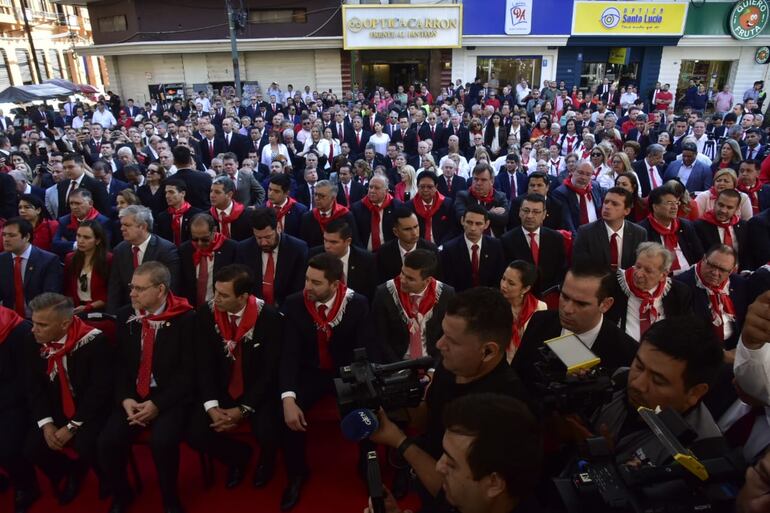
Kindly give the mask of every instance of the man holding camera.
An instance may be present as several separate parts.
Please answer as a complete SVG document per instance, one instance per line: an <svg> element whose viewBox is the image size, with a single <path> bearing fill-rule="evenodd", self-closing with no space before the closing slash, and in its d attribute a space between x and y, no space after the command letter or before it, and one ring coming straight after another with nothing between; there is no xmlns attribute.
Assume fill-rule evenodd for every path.
<svg viewBox="0 0 770 513"><path fill-rule="evenodd" d="M448 302L446 314L442 323L443 335L436 345L442 358L435 371L424 401L411 414L413 427L423 434L418 438L408 437L383 411L379 411L380 428L369 438L373 442L397 449L399 453L413 468L422 485L432 497L437 498L445 478L437 467L437 460L441 457L445 428L443 422L444 411L451 401L464 396L490 392L517 398L523 397L522 387L518 377L508 365L505 356L505 350L510 341L513 320L510 306L498 290L479 287L457 294Z"/></svg>

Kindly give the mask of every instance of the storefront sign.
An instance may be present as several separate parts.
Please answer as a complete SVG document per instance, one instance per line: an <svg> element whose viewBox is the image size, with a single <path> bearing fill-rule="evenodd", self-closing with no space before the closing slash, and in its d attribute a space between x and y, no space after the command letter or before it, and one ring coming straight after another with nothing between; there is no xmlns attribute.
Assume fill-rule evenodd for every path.
<svg viewBox="0 0 770 513"><path fill-rule="evenodd" d="M610 48L609 50L608 63L613 64L618 64L622 65L624 64L628 64L628 48Z"/></svg>
<svg viewBox="0 0 770 513"><path fill-rule="evenodd" d="M343 33L343 48L347 50L374 49L458 48L462 47L462 4L440 5L421 5L378 6L374 5L342 5Z"/></svg>
<svg viewBox="0 0 770 513"><path fill-rule="evenodd" d="M762 32L767 24L770 9L767 0L741 0L734 5L729 17L728 22L731 35L736 39L741 40L746 40L754 38Z"/></svg>
<svg viewBox="0 0 770 513"><path fill-rule="evenodd" d="M532 10L533 4L532 0L506 0L505 29L505 34L518 35L527 35L531 33L532 25Z"/></svg>
<svg viewBox="0 0 770 513"><path fill-rule="evenodd" d="M755 57L755 62L758 64L767 64L770 59L770 48L766 46L762 46L764 47L760 47L756 50Z"/></svg>
<svg viewBox="0 0 770 513"><path fill-rule="evenodd" d="M683 34L687 13L688 3L618 1L612 2L590 1L576 1L574 5L572 35L595 35L678 36Z"/></svg>

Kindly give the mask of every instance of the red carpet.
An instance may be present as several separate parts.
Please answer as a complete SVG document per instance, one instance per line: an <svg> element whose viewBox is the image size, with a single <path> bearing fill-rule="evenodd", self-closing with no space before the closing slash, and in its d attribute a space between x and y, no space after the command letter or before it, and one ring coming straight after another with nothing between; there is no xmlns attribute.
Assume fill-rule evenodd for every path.
<svg viewBox="0 0 770 513"><path fill-rule="evenodd" d="M367 502L366 486L355 473L358 456L357 444L343 438L337 424L326 410L319 417L314 410L309 416L308 443L308 458L311 474L309 481L305 484L300 502L291 513L361 513ZM237 489L229 490L224 489L225 468L216 464L216 481L210 489L204 488L198 454L182 444L179 486L181 499L187 513L217 513L226 511L264 513L279 512L280 499L287 480L283 464L279 461L275 476L267 488L256 490L251 485L252 471L257 459L253 456L249 473L243 483ZM90 472L78 498L66 507L60 507L53 496L47 479L39 474L43 497L30 509L30 513L46 513L54 511L65 513L106 513L110 504L109 500L99 501L97 480ZM145 488L129 510L133 513L154 513L163 511L149 448L140 445L133 448ZM0 512L12 512L12 493L0 494ZM402 501L402 507L417 508L419 501L414 493ZM389 484L392 478L381 457L385 484Z"/></svg>

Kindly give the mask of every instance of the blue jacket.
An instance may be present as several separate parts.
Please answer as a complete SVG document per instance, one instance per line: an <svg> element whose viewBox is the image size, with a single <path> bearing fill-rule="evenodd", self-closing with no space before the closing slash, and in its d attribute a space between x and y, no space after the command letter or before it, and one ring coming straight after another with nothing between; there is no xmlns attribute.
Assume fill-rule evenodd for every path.
<svg viewBox="0 0 770 513"><path fill-rule="evenodd" d="M713 176L711 169L701 162L696 159L691 172L687 180L684 184L687 190L692 193L708 190L712 186ZM664 182L678 177L679 171L683 164L682 160L674 160L667 167L663 177Z"/></svg>

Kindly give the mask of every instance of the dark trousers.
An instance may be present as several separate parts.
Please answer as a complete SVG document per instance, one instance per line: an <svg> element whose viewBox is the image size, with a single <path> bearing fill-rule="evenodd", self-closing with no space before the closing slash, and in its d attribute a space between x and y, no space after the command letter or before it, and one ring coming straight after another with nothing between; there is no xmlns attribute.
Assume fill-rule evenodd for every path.
<svg viewBox="0 0 770 513"><path fill-rule="evenodd" d="M148 428L150 432L149 443L158 476L160 489L165 507L179 506L177 486L179 463L179 446L182 440L188 417L188 405L181 405L161 412L150 424ZM98 451L100 464L108 484L113 492L116 500L125 501L132 495L128 482L127 469L129 452L133 441L144 428L129 425L125 410L120 406L112 412L103 430L98 442Z"/></svg>
<svg viewBox="0 0 770 513"><path fill-rule="evenodd" d="M249 445L226 432L216 432L210 426L212 420L198 403L191 417L187 440L190 446L198 451L207 453L228 466L245 464L249 458L250 450ZM261 446L260 463L271 465L274 463L280 432L280 423L281 413L278 402L273 401L265 401L245 422L249 423L253 434ZM234 405L227 405L223 407L229 408Z"/></svg>
<svg viewBox="0 0 770 513"><path fill-rule="evenodd" d="M16 490L25 491L35 488L37 484L34 467L23 454L24 441L32 425L29 414L23 407L5 409L0 412L0 467L6 471L13 485Z"/></svg>

